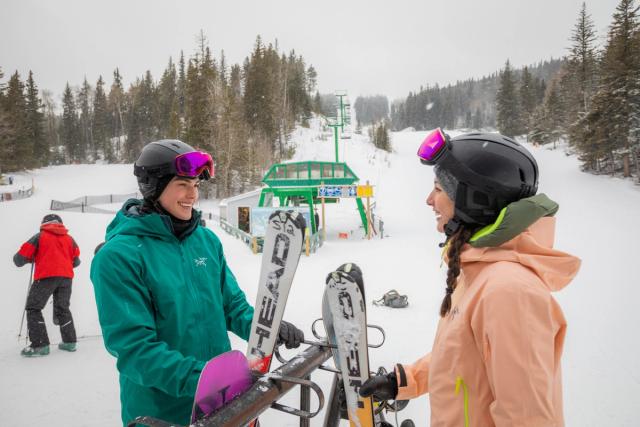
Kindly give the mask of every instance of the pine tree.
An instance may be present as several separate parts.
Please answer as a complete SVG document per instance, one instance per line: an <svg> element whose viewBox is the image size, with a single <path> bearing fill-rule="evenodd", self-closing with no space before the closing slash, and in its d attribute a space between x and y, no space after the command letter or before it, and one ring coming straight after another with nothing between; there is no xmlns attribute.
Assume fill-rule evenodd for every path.
<svg viewBox="0 0 640 427"><path fill-rule="evenodd" d="M81 144L77 111L76 102L72 90L67 82L63 95L63 111L62 120L60 124L60 129L61 141L65 149L67 162L74 163L78 163L83 159L84 155Z"/></svg>
<svg viewBox="0 0 640 427"><path fill-rule="evenodd" d="M503 134L509 136L514 136L522 133L521 119L518 99L516 91L516 81L508 59L500 77L500 85L496 97L496 107L497 113L496 124L499 131Z"/></svg>
<svg viewBox="0 0 640 427"><path fill-rule="evenodd" d="M6 94L4 97L4 114L6 118L7 128L2 143L1 162L0 166L3 171L13 171L23 169L30 166L31 161L33 154L33 145L29 138L27 126L26 103L26 99L24 91L24 84L20 79L17 70L10 78L6 90Z"/></svg>
<svg viewBox="0 0 640 427"><path fill-rule="evenodd" d="M638 43L638 8L635 4L635 0L622 0L617 7L613 16L614 20L611 26L607 45L602 63L603 71L602 79L604 88L612 96L610 105L613 116L619 118L611 130L611 137L616 140L612 145L612 149L623 148L628 150L636 141L631 141L630 128L635 108L634 95L639 89L638 84L638 77L640 61L640 55Z"/></svg>
<svg viewBox="0 0 640 427"><path fill-rule="evenodd" d="M375 147L387 151L391 152L391 141L389 132L389 128L385 119L380 121L372 124L369 130L369 136Z"/></svg>
<svg viewBox="0 0 640 427"><path fill-rule="evenodd" d="M127 131L127 140L125 146L125 156L128 161L135 161L142 149L144 145L156 139L157 131L156 125L154 124L155 110L157 104L155 96L155 86L150 71L147 71L142 79L138 79L132 87L130 91L131 103L128 118L129 125Z"/></svg>
<svg viewBox="0 0 640 427"><path fill-rule="evenodd" d="M112 146L110 140L110 118L107 97L104 90L104 82L102 76L99 76L96 85L93 103L92 135L96 151L102 154L102 158L111 163L116 160L114 155Z"/></svg>
<svg viewBox="0 0 640 427"><path fill-rule="evenodd" d="M316 91L317 79L318 75L316 70L315 69L312 65L310 65L307 70L306 75L307 73L307 94L311 95L312 93Z"/></svg>
<svg viewBox="0 0 640 427"><path fill-rule="evenodd" d="M6 89L6 84L1 81L4 77L4 74L1 67L0 68L0 177L3 171L7 168L6 160L8 160L10 155L9 144L9 140L13 134L13 130L6 108L6 97L5 93Z"/></svg>
<svg viewBox="0 0 640 427"><path fill-rule="evenodd" d="M322 114L322 102L321 97L319 91L316 91L313 102L313 111L319 114Z"/></svg>
<svg viewBox="0 0 640 427"><path fill-rule="evenodd" d="M569 65L578 82L578 98L581 102L581 107L580 111L587 111L589 107L589 103L590 99L593 94L596 81L596 50L595 46L596 36L595 27L590 15L588 14L585 3L583 2L578 19L571 37L572 45L570 49Z"/></svg>
<svg viewBox="0 0 640 427"><path fill-rule="evenodd" d="M194 146L204 148L206 143L207 111L207 100L208 94L207 87L207 83L201 72L201 68L200 59L197 57L189 60L186 76L185 109L185 138L188 143Z"/></svg>
<svg viewBox="0 0 640 427"><path fill-rule="evenodd" d="M229 78L222 78L217 82L220 95L217 102L218 106L219 119L213 137L215 144L214 151L216 155L216 183L217 197L224 197L234 193L244 191L246 186L250 185L251 171L251 155L249 129L244 119L244 110L240 91L241 83L241 71L239 66L235 65L231 70ZM221 76L226 74L226 70L223 74L223 55L221 55Z"/></svg>
<svg viewBox="0 0 640 427"><path fill-rule="evenodd" d="M44 112L44 129L46 144L49 149L49 164L62 164L65 162L64 155L64 149L61 148L60 136L58 131L60 119L56 112L56 104L53 98L52 92L47 90L43 90L42 95L42 100Z"/></svg>
<svg viewBox="0 0 640 427"><path fill-rule="evenodd" d="M260 158L263 163L262 167L266 167L271 164L274 157L278 158L280 150L276 144L278 132L276 126L277 121L276 117L277 109L283 101L281 92L274 87L274 83L279 75L279 59L276 54L275 62L273 56L273 50L268 51L263 45L261 37L257 36L253 51L245 61L243 69L245 86L243 103L245 112L245 118L251 129L252 136L256 141L256 149L260 154ZM278 95L280 102L274 98Z"/></svg>
<svg viewBox="0 0 640 427"><path fill-rule="evenodd" d="M476 108L473 118L473 122L472 127L477 130L481 129L483 126L483 122L482 113L480 109L481 108Z"/></svg>
<svg viewBox="0 0 640 427"><path fill-rule="evenodd" d="M110 120L110 137L114 137L116 142L115 146L114 155L116 159L121 160L122 158L122 145L126 132L124 118L126 115L126 98L121 76L118 68L116 68L113 73L113 80L108 97L108 104Z"/></svg>
<svg viewBox="0 0 640 427"><path fill-rule="evenodd" d="M638 38L638 8L635 4L635 0L621 0L616 9L608 34L607 42L601 61L599 87L592 100L589 111L581 118L580 125L586 129L583 133L576 130L572 133L586 140L578 142L587 167L594 167L599 170L604 160L610 172L615 172L615 160L617 155L622 155L625 176L629 174L629 155L639 143L640 113L640 82L638 78L640 71L640 48Z"/></svg>
<svg viewBox="0 0 640 427"><path fill-rule="evenodd" d="M185 112L186 82L185 63L183 50L182 52L181 50L178 71L177 92L179 111L179 116L181 120L184 120Z"/></svg>
<svg viewBox="0 0 640 427"><path fill-rule="evenodd" d="M564 122L564 112L562 100L560 96L558 82L554 80L550 85L544 104L544 109L546 117L547 130L549 137L555 148L558 140L563 136L564 132L563 124Z"/></svg>
<svg viewBox="0 0 640 427"><path fill-rule="evenodd" d="M81 161L86 161L90 159L95 161L97 157L97 149L94 144L92 132L93 124L92 126L93 117L92 106L93 102L92 95L92 88L85 76L82 87L78 93L77 102L80 114L78 123L80 136L80 145Z"/></svg>
<svg viewBox="0 0 640 427"><path fill-rule="evenodd" d="M544 104L543 104L536 107L530 121L530 129L527 137L528 141L536 145L543 145L547 143L551 140L548 130L547 115Z"/></svg>
<svg viewBox="0 0 640 427"><path fill-rule="evenodd" d="M157 117L154 119L159 128L159 136L162 138L177 138L179 131L179 125L177 120L179 116L179 101L177 97L177 75L176 70L171 58L169 58L169 62L160 80L157 91L158 93L158 102Z"/></svg>
<svg viewBox="0 0 640 427"><path fill-rule="evenodd" d="M44 122L43 106L38 94L38 90L33 78L33 74L30 70L26 88L26 125L27 137L31 142L33 149L33 155L29 163L33 166L45 166L49 164L49 148L45 137L43 124Z"/></svg>
<svg viewBox="0 0 640 427"><path fill-rule="evenodd" d="M530 124L536 105L536 88L534 84L533 79L527 67L525 66L522 72L519 91L520 108L522 113L522 122L524 127L524 131L528 132Z"/></svg>

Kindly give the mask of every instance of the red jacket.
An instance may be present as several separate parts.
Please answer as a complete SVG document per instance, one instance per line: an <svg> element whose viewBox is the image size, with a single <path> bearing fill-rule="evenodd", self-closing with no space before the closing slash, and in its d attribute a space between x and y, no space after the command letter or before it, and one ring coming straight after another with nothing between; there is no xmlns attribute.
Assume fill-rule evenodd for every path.
<svg viewBox="0 0 640 427"><path fill-rule="evenodd" d="M64 225L59 223L47 223L40 226L40 232L24 243L14 257L14 262L17 266L21 266L28 262L33 262L35 258L35 267L34 280L38 280L50 277L59 277L74 278L73 268L78 266L81 263L79 257L80 253L79 248Z"/></svg>

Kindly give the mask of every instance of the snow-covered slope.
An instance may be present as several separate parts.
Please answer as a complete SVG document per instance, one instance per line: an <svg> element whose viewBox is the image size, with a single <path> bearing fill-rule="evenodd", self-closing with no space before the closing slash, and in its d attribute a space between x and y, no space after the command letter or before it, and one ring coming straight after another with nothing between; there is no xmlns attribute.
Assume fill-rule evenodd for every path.
<svg viewBox="0 0 640 427"><path fill-rule="evenodd" d="M632 332L640 322L640 311L636 309L640 291L634 282L635 244L640 238L637 216L640 211L640 190L630 182L580 173L577 160L558 150L530 147L542 170L540 190L560 203L556 247L583 258L583 267L574 283L556 295L565 312L569 325L563 364L566 426L636 426L635 405L640 394L640 347ZM393 134L393 154L375 150L365 136L355 135L350 140L340 141L340 160L345 160L364 183L368 179L375 187L376 213L384 219L386 238L363 240L354 200L327 206L328 240L316 255L302 258L284 316L304 329L309 338L311 321L320 316L320 304L326 274L347 261L359 263L365 275L369 322L383 326L388 336L384 347L370 350L371 367L414 360L430 350L438 318L438 308L444 293L445 266L440 267L440 236L435 230L434 216L424 202L433 182L432 170L419 164L414 154L425 132L402 132ZM16 338L26 294L29 273L28 266L18 270L10 260L21 244L36 232L41 218L48 210L51 199L68 200L84 195L134 192L136 188L131 165L80 165L44 168L27 174L35 178L36 192L31 199L0 203L2 293L0 301L0 416L2 425L93 426L112 426L120 424L117 374L114 359L106 353L99 337L99 329L89 270L94 247L101 241L110 215L61 212L63 219L82 250L82 265L76 270L72 308L81 340L78 352L71 354L54 349L49 357L25 360L18 355L22 345ZM250 301L254 301L261 260L242 243L210 224L223 241L228 261ZM317 122L309 129L299 129L293 137L298 146L293 160L335 160L332 134L320 139ZM370 302L392 288L409 296L409 308L397 310L373 306ZM399 418L412 417L418 426L428 426L428 397L413 400ZM261 419L265 426L298 426L297 418L269 410ZM320 371L312 377L328 393L331 376ZM59 342L59 332L52 327L50 304L45 315L52 342ZM247 344L233 336L233 347L244 351ZM297 406L298 395L294 391L284 401ZM339 232L349 232L349 239L338 239ZM322 425L321 415L311 425ZM372 331L370 341L377 342L377 335Z"/></svg>

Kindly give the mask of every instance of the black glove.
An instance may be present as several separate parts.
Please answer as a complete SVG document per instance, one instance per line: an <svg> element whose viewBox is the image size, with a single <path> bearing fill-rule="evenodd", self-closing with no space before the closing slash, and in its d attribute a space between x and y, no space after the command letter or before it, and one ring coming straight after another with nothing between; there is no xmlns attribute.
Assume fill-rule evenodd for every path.
<svg viewBox="0 0 640 427"><path fill-rule="evenodd" d="M297 328L292 324L283 320L280 326L278 336L278 343L284 343L287 349L298 348L304 339L304 334L301 330Z"/></svg>
<svg viewBox="0 0 640 427"><path fill-rule="evenodd" d="M370 378L360 387L359 392L360 396L367 397L373 395L374 399L378 401L391 400L395 400L398 392L398 387L395 371L382 375L376 375Z"/></svg>

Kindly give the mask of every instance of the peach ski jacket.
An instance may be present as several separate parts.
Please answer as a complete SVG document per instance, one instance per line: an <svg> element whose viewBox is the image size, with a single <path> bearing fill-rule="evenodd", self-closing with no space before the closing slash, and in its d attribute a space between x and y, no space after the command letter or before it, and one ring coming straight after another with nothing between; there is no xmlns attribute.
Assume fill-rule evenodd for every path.
<svg viewBox="0 0 640 427"><path fill-rule="evenodd" d="M553 249L555 217L543 217L514 238L496 247L475 248L466 244L461 254L461 271L456 289L452 296L452 308L448 315L440 320L431 352L411 365L397 365L396 370L399 388L397 399L410 399L426 393L430 393L431 427L464 426L558 427L564 425L560 363L566 331L566 322L561 309L551 294L565 287L577 273L581 262L578 258Z"/></svg>

